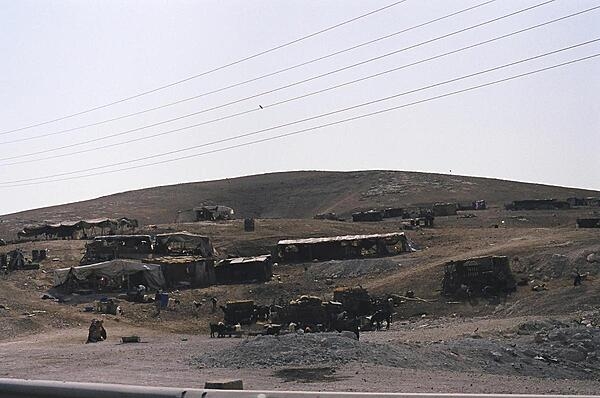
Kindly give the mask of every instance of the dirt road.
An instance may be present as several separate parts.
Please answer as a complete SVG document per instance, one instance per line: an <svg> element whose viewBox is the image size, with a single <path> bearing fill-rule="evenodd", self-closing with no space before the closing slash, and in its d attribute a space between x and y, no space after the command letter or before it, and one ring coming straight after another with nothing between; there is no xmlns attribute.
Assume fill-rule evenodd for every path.
<svg viewBox="0 0 600 398"><path fill-rule="evenodd" d="M434 321L424 319L410 323L395 323L390 331L362 333L360 342L348 340L346 345L350 347L356 344L391 347L396 350L404 344L419 357L428 358L429 364L421 361L417 369L410 366L388 366L350 361L344 364L317 364L310 366L280 366L273 368L236 368L235 364L226 368L200 367L196 359L203 356L224 356L226 352L236 351L241 343L254 344L251 338L234 338L212 339L207 336L172 334L132 327L109 320L106 324L109 335L108 341L95 344L84 344L87 332L85 327L72 328L0 343L0 377L6 377L169 386L202 387L207 379L242 378L246 389L268 389L342 391L506 393L530 393L595 394L600 386L599 381L554 378L551 368L545 376L544 368L550 365L535 360L542 377L490 373L490 369L467 363L452 370L440 368L441 356L438 360L431 348L439 345L441 339L452 342L466 341L491 342L493 335L509 332L519 325L542 321L540 317L502 319L449 319ZM140 335L143 342L138 344L122 344L119 336ZM471 334L475 329L481 333L481 339L464 340L465 334ZM426 352L433 352L435 356L427 357ZM481 352L489 357L490 352Z"/></svg>

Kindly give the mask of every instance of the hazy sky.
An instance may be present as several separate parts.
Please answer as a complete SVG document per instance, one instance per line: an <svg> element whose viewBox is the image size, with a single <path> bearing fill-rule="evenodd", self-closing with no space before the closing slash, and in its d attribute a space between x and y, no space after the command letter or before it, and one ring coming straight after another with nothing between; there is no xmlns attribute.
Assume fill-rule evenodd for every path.
<svg viewBox="0 0 600 398"><path fill-rule="evenodd" d="M387 169L449 173L600 189L600 57L504 83L277 140L143 168L63 181L46 182L54 175L120 163L94 171L106 171L190 155L304 129L425 99L600 52L600 41L496 71L305 122L214 145L143 161L137 159L265 129L368 102L591 40L600 38L600 9L495 42L305 98L270 107L271 104L402 66L598 5L598 1L558 0L524 13L301 84L227 106L222 105L344 67L447 34L544 1L499 0L476 9L328 59L190 101L124 119L59 134L54 133L152 108L215 90L326 55L484 2L480 1L411 0L285 48L145 96L62 121L15 132L8 131L92 108L198 74L290 41L389 4L395 1L246 1L16 1L0 0L0 137L0 214L73 201L139 188L276 171L304 169L342 170ZM178 129L248 111L243 115L123 145L104 146ZM197 115L109 138L104 137L199 111Z"/></svg>

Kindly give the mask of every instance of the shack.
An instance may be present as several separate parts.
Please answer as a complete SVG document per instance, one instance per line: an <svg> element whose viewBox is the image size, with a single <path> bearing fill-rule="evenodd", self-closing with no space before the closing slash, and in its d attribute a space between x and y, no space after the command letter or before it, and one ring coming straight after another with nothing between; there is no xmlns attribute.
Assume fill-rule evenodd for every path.
<svg viewBox="0 0 600 398"><path fill-rule="evenodd" d="M339 287L334 289L333 296L335 302L341 303L343 310L354 316L372 315L374 309L371 298L367 290L359 286L355 287Z"/></svg>
<svg viewBox="0 0 600 398"><path fill-rule="evenodd" d="M124 290L130 290L136 286L143 285L150 289L155 290L164 289L166 286L165 280L159 264L147 264L135 261L119 259L87 265L68 268L56 269L54 272L54 286L70 292L81 289L89 289L99 291Z"/></svg>
<svg viewBox="0 0 600 398"><path fill-rule="evenodd" d="M111 235L109 236L101 236L97 237L91 242L86 245L86 252L80 262L82 265L122 258L131 259L140 259L148 257L153 252L152 241L150 235Z"/></svg>
<svg viewBox="0 0 600 398"><path fill-rule="evenodd" d="M214 257L214 250L209 238L205 236L193 234L185 231L181 232L169 233L156 235L153 253L160 255L168 255L172 256L183 255L197 255L206 258Z"/></svg>
<svg viewBox="0 0 600 398"><path fill-rule="evenodd" d="M339 219L336 213L334 212L327 212L323 213L319 213L314 216L314 219L321 220L329 220L338 221Z"/></svg>
<svg viewBox="0 0 600 398"><path fill-rule="evenodd" d="M505 205L506 210L561 210L568 209L572 206L566 201L560 201L553 199L529 199L525 200L518 200Z"/></svg>
<svg viewBox="0 0 600 398"><path fill-rule="evenodd" d="M354 235L286 240L279 241L276 248L276 257L283 262L307 262L315 260L324 261L335 259L364 258L390 256L402 253L416 251L404 233L386 233L388 234Z"/></svg>
<svg viewBox="0 0 600 398"><path fill-rule="evenodd" d="M209 221L230 220L234 218L235 212L231 207L220 205L214 205L210 206L201 206L190 209L182 210L178 211L177 218L178 223L205 221Z"/></svg>
<svg viewBox="0 0 600 398"><path fill-rule="evenodd" d="M587 206L596 207L600 207L600 198L596 197L588 197L584 198L584 205Z"/></svg>
<svg viewBox="0 0 600 398"><path fill-rule="evenodd" d="M57 223L44 223L36 225L30 225L23 228L23 230L17 233L19 238L68 239L87 239L95 236L99 233L102 235L110 235L118 233L133 233L139 222L135 219L131 219L123 217L118 219L103 218L82 220L64 221Z"/></svg>
<svg viewBox="0 0 600 398"><path fill-rule="evenodd" d="M39 269L40 264L34 261L25 258L24 252L20 249L16 249L5 253L0 254L0 268L4 271L8 272L16 270L26 270Z"/></svg>
<svg viewBox="0 0 600 398"><path fill-rule="evenodd" d="M220 306L224 314L224 322L227 324L234 324L238 323L243 324L252 324L255 320L255 308L254 301L250 300L241 300L239 301L227 301L225 306Z"/></svg>
<svg viewBox="0 0 600 398"><path fill-rule="evenodd" d="M326 324L328 319L327 314L327 309L322 301L319 297L304 295L295 300L291 300L285 314L286 322L293 322L300 325L309 325Z"/></svg>
<svg viewBox="0 0 600 398"><path fill-rule="evenodd" d="M596 207L600 206L600 198L594 197L571 197L566 199L566 202L572 207L581 206L585 206Z"/></svg>
<svg viewBox="0 0 600 398"><path fill-rule="evenodd" d="M391 208L385 208L383 211L383 218L391 218L404 217L406 213L403 208L393 208L389 207Z"/></svg>
<svg viewBox="0 0 600 398"><path fill-rule="evenodd" d="M600 218L579 218L576 220L576 224L578 228L600 228Z"/></svg>
<svg viewBox="0 0 600 398"><path fill-rule="evenodd" d="M432 208L435 217L444 216L456 215L458 207L456 203L435 203Z"/></svg>
<svg viewBox="0 0 600 398"><path fill-rule="evenodd" d="M216 280L218 284L225 284L252 281L256 280L262 282L269 281L272 277L272 269L273 263L270 255L261 255L263 256L234 258L225 259L218 262L215 267Z"/></svg>
<svg viewBox="0 0 600 398"><path fill-rule="evenodd" d="M201 258L193 256L164 256L162 257L154 257L151 259L141 260L145 263L160 264L165 281L167 288L184 287L207 287L216 283L215 268L215 260L211 258Z"/></svg>
<svg viewBox="0 0 600 398"><path fill-rule="evenodd" d="M352 218L353 222L361 222L378 221L382 221L384 217L382 211L374 210L368 210L370 211L366 211L356 212L352 214Z"/></svg>
<svg viewBox="0 0 600 398"><path fill-rule="evenodd" d="M449 262L444 265L444 276L442 282L442 294L446 296L456 297L461 295L468 296L484 296L491 293L498 294L503 294L512 292L516 290L516 281L510 268L509 258L505 256L488 256L486 257L473 258L457 261L453 261Z"/></svg>

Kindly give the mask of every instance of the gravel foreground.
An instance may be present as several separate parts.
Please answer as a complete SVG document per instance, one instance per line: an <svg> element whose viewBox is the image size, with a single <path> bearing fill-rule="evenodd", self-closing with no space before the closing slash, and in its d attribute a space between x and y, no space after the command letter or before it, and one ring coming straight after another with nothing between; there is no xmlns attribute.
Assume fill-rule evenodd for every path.
<svg viewBox="0 0 600 398"><path fill-rule="evenodd" d="M328 366L336 366L352 362L379 364L394 366L399 366L398 353L381 344L360 342L346 334L330 333L297 334L293 333L279 336L259 336L244 340L236 346L214 353L207 354L197 358L196 363L202 367L237 368L267 368L287 366L307 366L311 365Z"/></svg>
<svg viewBox="0 0 600 398"><path fill-rule="evenodd" d="M233 369L254 368L325 367L334 368L351 363L386 366L396 368L486 373L501 375L529 376L538 378L592 380L600 380L600 328L583 325L549 321L549 322L522 324L516 334L502 338L485 338L475 335L452 340L422 343L416 342L382 342L358 341L348 335L333 333L307 334L289 334L278 336L259 336L242 340L237 344L217 352L207 353L193 359L193 364L201 368L228 368Z"/></svg>

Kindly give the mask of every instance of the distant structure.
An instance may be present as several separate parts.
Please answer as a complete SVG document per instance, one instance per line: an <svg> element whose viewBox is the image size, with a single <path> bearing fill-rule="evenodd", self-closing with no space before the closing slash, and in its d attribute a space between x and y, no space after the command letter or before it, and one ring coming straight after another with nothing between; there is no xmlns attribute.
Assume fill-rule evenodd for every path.
<svg viewBox="0 0 600 398"><path fill-rule="evenodd" d="M373 210L368 210L370 211L366 211L356 212L352 214L352 218L353 222L361 222L378 221L382 221L384 217L384 215L383 211Z"/></svg>
<svg viewBox="0 0 600 398"><path fill-rule="evenodd" d="M578 228L600 228L600 218L579 218L576 220L576 224Z"/></svg>
<svg viewBox="0 0 600 398"><path fill-rule="evenodd" d="M134 233L138 225L138 220L124 217L117 219L104 218L70 221L65 221L57 223L46 223L35 225L30 225L23 228L23 230L17 233L19 238L48 239L85 239L92 238L97 235L106 235Z"/></svg>
<svg viewBox="0 0 600 398"><path fill-rule="evenodd" d="M600 205L600 198L594 197L579 198L577 197L571 197L566 199L566 200L570 205L572 207L584 206L595 207L599 207Z"/></svg>
<svg viewBox="0 0 600 398"><path fill-rule="evenodd" d="M234 218L235 211L231 207L220 205L213 205L211 206L201 206L190 209L178 211L177 218L177 223L204 221L210 221L229 220Z"/></svg>
<svg viewBox="0 0 600 398"><path fill-rule="evenodd" d="M244 221L244 231L247 232L253 232L255 229L255 219L253 218L245 218Z"/></svg>
<svg viewBox="0 0 600 398"><path fill-rule="evenodd" d="M457 213L458 205L455 203L435 203L433 206L433 213L435 217L444 216L456 215Z"/></svg>
<svg viewBox="0 0 600 398"><path fill-rule="evenodd" d="M217 263L215 267L216 281L218 284L239 283L253 281L257 281L264 282L270 280L273 274L272 269L273 264L270 255L261 255L263 256L224 259Z"/></svg>
<svg viewBox="0 0 600 398"><path fill-rule="evenodd" d="M394 208L388 207L390 208L385 208L383 211L383 218L393 218L404 217L405 213L406 213L403 208Z"/></svg>
<svg viewBox="0 0 600 398"><path fill-rule="evenodd" d="M135 259L139 260L151 258L154 256L196 256L202 258L212 258L214 255L214 250L209 238L205 236L193 234L184 231L166 234L160 234L153 237L149 235L121 235L101 236L97 237L91 242L86 245L86 252L79 264L91 264L103 261L109 261L115 259Z"/></svg>
<svg viewBox="0 0 600 398"><path fill-rule="evenodd" d="M391 256L406 252L416 251L404 233L389 233L385 234L355 235L299 239L278 241L276 257L280 262L307 262L315 260L320 261L325 261L336 259L365 258Z"/></svg>
<svg viewBox="0 0 600 398"><path fill-rule="evenodd" d="M442 282L442 294L445 296L455 297L463 295L468 296L484 296L488 294L502 294L516 291L516 281L510 268L510 262L507 256L487 256L485 257L471 258L458 261L450 261L444 265L444 276Z"/></svg>
<svg viewBox="0 0 600 398"><path fill-rule="evenodd" d="M327 212L323 213L319 213L314 216L314 219L321 220L329 220L338 221L339 219L336 213L334 212Z"/></svg>
<svg viewBox="0 0 600 398"><path fill-rule="evenodd" d="M521 200L513 201L512 203L505 205L506 210L561 210L568 209L572 206L566 201L560 201L553 199L530 199L526 200Z"/></svg>

